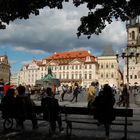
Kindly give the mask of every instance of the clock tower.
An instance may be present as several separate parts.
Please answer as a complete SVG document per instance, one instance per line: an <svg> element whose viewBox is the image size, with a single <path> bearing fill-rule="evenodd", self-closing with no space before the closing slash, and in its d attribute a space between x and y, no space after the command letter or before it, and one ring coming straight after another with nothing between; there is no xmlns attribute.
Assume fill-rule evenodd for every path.
<svg viewBox="0 0 140 140"><path fill-rule="evenodd" d="M129 58L128 57L128 62L127 61L124 68L124 82L127 83L127 78L126 78L128 74L128 77L130 86L135 86L136 83L138 87L139 85L140 87L140 17L136 17L134 18L129 20L126 25L127 33L127 47L125 51L127 54ZM127 62L128 63L128 67L127 64Z"/></svg>
<svg viewBox="0 0 140 140"><path fill-rule="evenodd" d="M138 17L131 19L128 21L126 26L127 30L127 37L128 47L133 47L139 45L140 45L140 23L139 19L140 21L139 17Z"/></svg>

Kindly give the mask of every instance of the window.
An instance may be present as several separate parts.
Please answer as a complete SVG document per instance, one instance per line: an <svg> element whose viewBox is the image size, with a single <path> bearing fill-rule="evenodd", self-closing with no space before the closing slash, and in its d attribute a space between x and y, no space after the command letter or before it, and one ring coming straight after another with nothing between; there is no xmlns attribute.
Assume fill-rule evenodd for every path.
<svg viewBox="0 0 140 140"><path fill-rule="evenodd" d="M93 68L92 67L92 65L89 65L89 69Z"/></svg>
<svg viewBox="0 0 140 140"><path fill-rule="evenodd" d="M79 79L83 78L82 77L82 74L79 74Z"/></svg>
<svg viewBox="0 0 140 140"><path fill-rule="evenodd" d="M131 33L129 33L129 37L131 38Z"/></svg>
<svg viewBox="0 0 140 140"><path fill-rule="evenodd" d="M108 78L108 74L106 74L106 78Z"/></svg>
<svg viewBox="0 0 140 140"><path fill-rule="evenodd" d="M103 64L101 64L101 68L103 68Z"/></svg>
<svg viewBox="0 0 140 140"><path fill-rule="evenodd" d="M108 64L106 64L106 68L108 68Z"/></svg>
<svg viewBox="0 0 140 140"><path fill-rule="evenodd" d="M63 79L65 79L65 74L63 72Z"/></svg>
<svg viewBox="0 0 140 140"><path fill-rule="evenodd" d="M114 74L112 72L111 77L114 78Z"/></svg>
<svg viewBox="0 0 140 140"><path fill-rule="evenodd" d="M85 74L85 79L87 79L87 74Z"/></svg>
<svg viewBox="0 0 140 140"><path fill-rule="evenodd" d="M67 72L67 79L69 79L69 74Z"/></svg>
<svg viewBox="0 0 140 140"><path fill-rule="evenodd" d="M130 75L130 79L132 79L132 75Z"/></svg>
<svg viewBox="0 0 140 140"><path fill-rule="evenodd" d="M59 76L60 80L61 78L61 73Z"/></svg>
<svg viewBox="0 0 140 140"><path fill-rule="evenodd" d="M111 64L111 68L114 68L114 66L115 65Z"/></svg>
<svg viewBox="0 0 140 140"><path fill-rule="evenodd" d="M89 74L89 79L92 79L92 74Z"/></svg>
<svg viewBox="0 0 140 140"><path fill-rule="evenodd" d="M134 41L135 37L135 33L136 32L132 31L132 38Z"/></svg>
<svg viewBox="0 0 140 140"><path fill-rule="evenodd" d="M101 78L103 78L103 74L101 74Z"/></svg>
<svg viewBox="0 0 140 140"><path fill-rule="evenodd" d="M73 73L71 79L74 79L74 75Z"/></svg>
<svg viewBox="0 0 140 140"><path fill-rule="evenodd" d="M137 75L135 75L134 78L137 79Z"/></svg>

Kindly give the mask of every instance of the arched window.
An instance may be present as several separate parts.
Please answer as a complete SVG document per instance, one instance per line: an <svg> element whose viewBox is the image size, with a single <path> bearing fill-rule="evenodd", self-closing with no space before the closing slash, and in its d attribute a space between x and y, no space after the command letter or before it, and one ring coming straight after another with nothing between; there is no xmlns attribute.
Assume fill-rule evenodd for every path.
<svg viewBox="0 0 140 140"><path fill-rule="evenodd" d="M134 41L135 37L135 33L136 32L132 31L132 38Z"/></svg>

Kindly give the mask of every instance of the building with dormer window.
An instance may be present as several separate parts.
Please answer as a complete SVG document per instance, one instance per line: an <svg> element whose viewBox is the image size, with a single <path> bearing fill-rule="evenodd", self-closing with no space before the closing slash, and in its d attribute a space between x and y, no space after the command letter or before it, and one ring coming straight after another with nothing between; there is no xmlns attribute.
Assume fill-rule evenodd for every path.
<svg viewBox="0 0 140 140"><path fill-rule="evenodd" d="M45 58L41 61L34 60L30 63L26 65L25 64L20 72L20 83L22 84L26 84L35 85L35 81L40 79L44 77L44 76L48 74L48 67L51 66L52 71L56 78L60 80L61 84L66 84L70 85L76 82L80 84L79 85L88 87L91 83L92 82L96 80L98 81L100 85L104 85L105 83L109 83L110 85L118 87L122 81L122 75L120 71L119 72L119 68L117 60L116 55L107 49L106 53L104 52L102 56L97 57L93 56L90 52L85 50L81 51L80 51L58 52L46 58Z"/></svg>
<svg viewBox="0 0 140 140"><path fill-rule="evenodd" d="M34 60L30 63L26 65L24 65L20 72L20 83L23 84L27 84L34 85L36 80L38 80L45 76L47 73L48 66L51 66L52 71L56 76L56 78L60 79L61 83L63 84L67 84L69 85L75 82L77 82L81 85L83 86L87 86L93 81L97 79L98 64L97 63L96 58L88 51L84 50L82 51L78 51L60 52L54 53L54 54L48 57L43 59L42 61L38 61Z"/></svg>

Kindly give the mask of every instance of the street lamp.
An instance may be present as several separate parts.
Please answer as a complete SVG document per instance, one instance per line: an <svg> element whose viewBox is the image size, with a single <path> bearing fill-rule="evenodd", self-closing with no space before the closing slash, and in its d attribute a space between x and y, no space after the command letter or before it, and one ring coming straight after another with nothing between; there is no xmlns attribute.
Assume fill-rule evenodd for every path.
<svg viewBox="0 0 140 140"><path fill-rule="evenodd" d="M127 46L126 50L123 50L122 54L118 54L118 52L116 55L117 59L117 61L119 57L125 59L126 61L126 70L127 68L126 74L127 72L126 76L128 89L129 89L129 58L133 58L133 56L136 60L136 64L139 56L139 52L137 51L137 47L135 46L131 46L130 48ZM124 140L127 140L127 116L128 108L128 104L125 105L126 110L125 123L125 133ZM134 48L136 49L132 49L134 50L130 52L129 49L133 47ZM128 101L129 103L129 98Z"/></svg>
<svg viewBox="0 0 140 140"><path fill-rule="evenodd" d="M131 46L130 48L134 48L134 49L130 51L129 52L129 47L126 48L126 51L124 48L122 54L117 53L116 56L118 60L119 57L125 59L126 61L126 70L127 70L126 74L127 84L129 89L129 58L135 58L136 62L135 60L136 65L138 62L138 58L140 54L139 51L138 51L136 46Z"/></svg>

